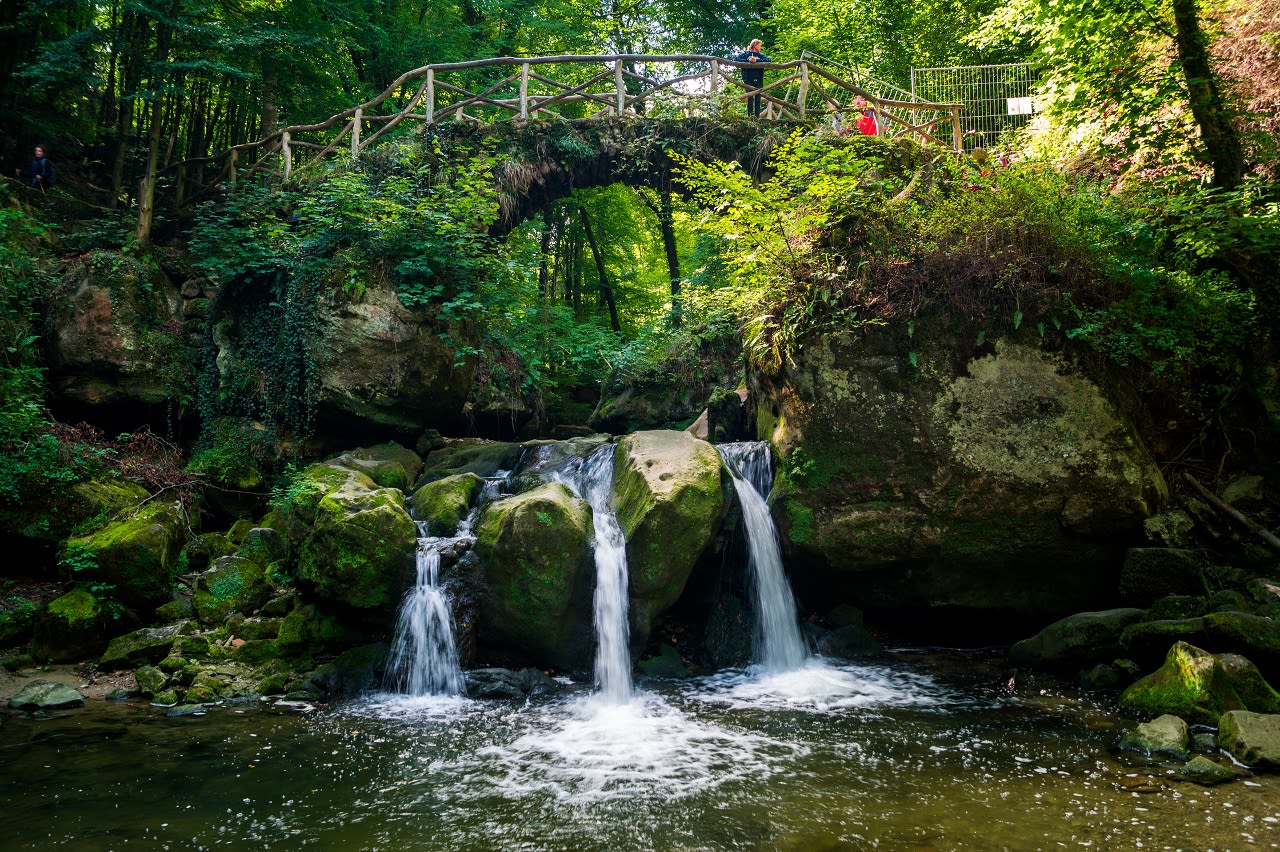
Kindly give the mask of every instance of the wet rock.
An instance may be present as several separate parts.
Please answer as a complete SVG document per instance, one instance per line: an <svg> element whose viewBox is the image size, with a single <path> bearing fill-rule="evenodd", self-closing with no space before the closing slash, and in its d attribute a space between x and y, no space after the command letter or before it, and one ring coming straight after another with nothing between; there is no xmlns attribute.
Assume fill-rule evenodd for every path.
<svg viewBox="0 0 1280 852"><path fill-rule="evenodd" d="M144 665L135 670L135 677L140 692L145 696L153 696L163 691L169 677L158 668L150 665Z"/></svg>
<svg viewBox="0 0 1280 852"><path fill-rule="evenodd" d="M201 622L208 626L221 626L232 612L248 614L256 610L270 598L272 591L266 580L262 567L257 563L239 556L226 556L218 559L212 567L197 577L193 597L194 609Z"/></svg>
<svg viewBox="0 0 1280 852"><path fill-rule="evenodd" d="M354 696L376 688L385 664L389 649L386 643L374 643L349 650L311 673L304 681L304 690L330 696Z"/></svg>
<svg viewBox="0 0 1280 852"><path fill-rule="evenodd" d="M165 714L168 717L194 717L207 715L207 707L202 703L188 703L170 707Z"/></svg>
<svg viewBox="0 0 1280 852"><path fill-rule="evenodd" d="M809 566L817 593L852 599L882 611L941 609L1048 619L1070 610L1091 610L1114 598L1117 558L1125 541L1168 499L1165 482L1133 427L1081 365L1062 354L1004 339L974 349L974 330L946 316L918 318L912 339L901 326L868 333L819 335L772 375L749 374L758 435L771 441L782 460L783 481L775 486L775 511L792 564Z"/></svg>
<svg viewBox="0 0 1280 852"><path fill-rule="evenodd" d="M1203 755L1195 755L1180 771L1181 776L1187 780L1203 786L1213 786L1238 779L1243 776L1236 769L1225 766Z"/></svg>
<svg viewBox="0 0 1280 852"><path fill-rule="evenodd" d="M1273 714L1280 713L1280 695L1266 680L1256 665L1248 659L1240 655L1227 653L1215 655L1231 687L1239 697L1245 709L1255 712Z"/></svg>
<svg viewBox="0 0 1280 852"><path fill-rule="evenodd" d="M110 619L101 602L87 588L77 587L52 601L35 619L31 651L33 657L41 662L74 662L95 657L101 652L106 643L106 627Z"/></svg>
<svg viewBox="0 0 1280 852"><path fill-rule="evenodd" d="M1222 714L1230 710L1246 709L1223 667L1212 654L1183 642L1176 642L1169 651L1161 668L1130 686L1121 696L1121 703L1130 708L1154 714L1176 715L1192 723L1214 725Z"/></svg>
<svg viewBox="0 0 1280 852"><path fill-rule="evenodd" d="M246 532L241 544L235 554L263 566L288 559L290 549L288 541L280 531L270 527L255 527Z"/></svg>
<svg viewBox="0 0 1280 852"><path fill-rule="evenodd" d="M1280 770L1280 715L1255 713L1244 711L1233 711L1223 714L1218 723L1218 741L1220 746L1242 764L1273 770Z"/></svg>
<svg viewBox="0 0 1280 852"><path fill-rule="evenodd" d="M188 595L183 594L178 596L173 600L156 608L155 615L157 620L164 623L169 623L194 617L194 609L191 599Z"/></svg>
<svg viewBox="0 0 1280 852"><path fill-rule="evenodd" d="M1119 590L1122 600L1139 605L1149 605L1168 595L1204 595L1207 590L1200 559L1197 554L1191 551L1168 548L1132 548L1127 552L1119 581Z"/></svg>
<svg viewBox="0 0 1280 852"><path fill-rule="evenodd" d="M16 695L9 700L9 708L27 712L56 710L80 707L84 705L84 697L76 690L68 685L40 680L28 684Z"/></svg>
<svg viewBox="0 0 1280 852"><path fill-rule="evenodd" d="M1125 628L1119 640L1126 653L1145 667L1158 665L1174 642L1183 641L1198 645L1205 645L1205 626L1203 617L1163 620L1144 620Z"/></svg>
<svg viewBox="0 0 1280 852"><path fill-rule="evenodd" d="M492 476L501 471L514 469L520 459L522 449L520 444L479 439L455 439L446 441L444 446L431 451L424 460L424 467L418 485L453 475L473 473L483 478Z"/></svg>
<svg viewBox="0 0 1280 852"><path fill-rule="evenodd" d="M650 431L630 434L619 440L615 454L613 505L626 540L629 580L629 614L633 649L645 646L656 619L672 606L680 596L697 560L711 547L728 506L722 481L722 462L714 447L682 431Z"/></svg>
<svg viewBox="0 0 1280 852"><path fill-rule="evenodd" d="M818 652L825 656L846 660L856 660L876 656L882 652L882 646L863 625L850 624L836 629L821 636L818 642Z"/></svg>
<svg viewBox="0 0 1280 852"><path fill-rule="evenodd" d="M1147 723L1139 724L1135 730L1128 733L1123 737L1120 746L1121 750L1136 751L1145 754L1168 754L1180 760L1186 760L1189 755L1189 731L1187 723L1179 717L1165 714Z"/></svg>
<svg viewBox="0 0 1280 852"><path fill-rule="evenodd" d="M177 637L194 629L194 625L187 620L164 626L140 629L116 638L111 641L99 661L99 669L110 670L157 663L168 655Z"/></svg>
<svg viewBox="0 0 1280 852"><path fill-rule="evenodd" d="M473 473L464 473L435 480L424 485L413 493L411 501L414 517L426 524L429 534L437 536L448 536L454 534L459 524L468 514L472 505L483 488L485 480Z"/></svg>
<svg viewBox="0 0 1280 852"><path fill-rule="evenodd" d="M1143 610L1134 608L1120 608L1110 610L1078 613L1054 622L1034 636L1016 643L1010 648L1010 661L1020 667L1074 670L1099 662L1112 660L1124 653L1120 639L1125 629L1141 619L1145 614Z"/></svg>
<svg viewBox="0 0 1280 852"><path fill-rule="evenodd" d="M1157 600L1148 610L1146 618L1152 621L1187 619L1199 617L1205 615L1209 610L1208 599L1201 595L1168 595Z"/></svg>
<svg viewBox="0 0 1280 852"><path fill-rule="evenodd" d="M669 678L685 678L690 676L690 672L676 648L668 643L663 643L658 655L639 661L637 667L643 674L650 677Z"/></svg>
<svg viewBox="0 0 1280 852"><path fill-rule="evenodd" d="M751 640L754 627L751 614L741 600L733 595L720 595L712 604L704 631L702 650L706 665L713 669L743 666L750 662Z"/></svg>
<svg viewBox="0 0 1280 852"><path fill-rule="evenodd" d="M1280 682L1280 622L1270 618L1241 612L1228 611L1210 613L1204 617L1206 640L1217 650L1242 654L1257 664L1266 677L1273 682Z"/></svg>
<svg viewBox="0 0 1280 852"><path fill-rule="evenodd" d="M170 599L178 556L186 539L186 525L181 505L156 500L143 506L127 518L115 521L104 528L88 535L69 539L64 550L64 559L75 559L84 563L79 576L113 585L110 596L128 606L151 610Z"/></svg>
<svg viewBox="0 0 1280 852"><path fill-rule="evenodd" d="M405 506L403 493L397 489L379 488L365 475L332 466L315 465L305 473L314 490L324 496L296 508L304 520L309 513L314 520L299 549L298 577L321 598L358 609L390 609L399 599L412 577L417 530Z"/></svg>
<svg viewBox="0 0 1280 852"><path fill-rule="evenodd" d="M532 668L513 670L498 668L468 670L464 674L467 696L473 698L491 700L521 700L535 696L552 694L560 690L560 685L540 670Z"/></svg>
<svg viewBox="0 0 1280 852"><path fill-rule="evenodd" d="M1280 580L1269 579L1254 579L1247 584L1247 590L1258 607L1280 605Z"/></svg>
<svg viewBox="0 0 1280 852"><path fill-rule="evenodd" d="M1120 691L1134 682L1141 675L1141 670L1135 662L1125 659L1119 659L1109 664L1099 664L1081 673L1080 680L1082 688L1089 691L1104 692Z"/></svg>
<svg viewBox="0 0 1280 852"><path fill-rule="evenodd" d="M416 453L393 442L384 445L358 448L344 453L328 462L362 472L369 477L380 487L396 488L406 492L417 481L423 469L423 461Z"/></svg>
<svg viewBox="0 0 1280 852"><path fill-rule="evenodd" d="M489 503L477 523L475 549L487 589L478 617L478 636L483 643L503 646L534 661L567 669L585 666L591 658L593 642L591 628L592 530L591 509L566 486L555 481L522 494Z"/></svg>

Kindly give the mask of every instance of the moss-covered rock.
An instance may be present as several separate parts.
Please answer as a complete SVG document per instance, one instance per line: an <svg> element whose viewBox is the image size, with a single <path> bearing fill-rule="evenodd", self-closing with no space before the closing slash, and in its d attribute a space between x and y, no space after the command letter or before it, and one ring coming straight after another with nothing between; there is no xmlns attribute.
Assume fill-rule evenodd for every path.
<svg viewBox="0 0 1280 852"><path fill-rule="evenodd" d="M1105 611L1076 613L1051 624L1034 636L1016 643L1010 648L1010 661L1017 666L1073 671L1096 663L1111 661L1122 654L1121 636L1126 629L1144 616L1143 610L1132 608L1119 608Z"/></svg>
<svg viewBox="0 0 1280 852"><path fill-rule="evenodd" d="M168 681L168 676L157 667L150 665L143 665L134 672L140 693L147 697L153 696L163 691Z"/></svg>
<svg viewBox="0 0 1280 852"><path fill-rule="evenodd" d="M1280 712L1280 694L1269 684L1256 665L1250 660L1238 654L1222 653L1215 655L1232 688L1240 698L1245 709L1253 712L1275 714Z"/></svg>
<svg viewBox="0 0 1280 852"><path fill-rule="evenodd" d="M473 473L463 473L428 482L413 493L411 501L414 516L420 521L426 523L429 534L439 536L452 535L469 512L472 504L483 488L485 480Z"/></svg>
<svg viewBox="0 0 1280 852"><path fill-rule="evenodd" d="M727 508L720 457L713 446L685 432L659 430L633 433L619 440L615 454L613 506L627 542L630 618L633 647L644 647L656 619L678 599L696 562L714 541Z"/></svg>
<svg viewBox="0 0 1280 852"><path fill-rule="evenodd" d="M1280 715L1237 711L1224 713L1218 722L1218 744L1242 764L1273 770L1280 770Z"/></svg>
<svg viewBox="0 0 1280 852"><path fill-rule="evenodd" d="M1235 611L1211 612L1204 617L1206 641L1217 652L1230 652L1242 654L1257 664L1268 679L1274 682L1280 682L1280 623L1271 618Z"/></svg>
<svg viewBox="0 0 1280 852"><path fill-rule="evenodd" d="M220 626L233 611L246 615L251 614L270 598L272 590L265 580L263 569L258 563L238 556L226 556L218 559L212 567L197 577L192 601L196 614L202 623L211 627Z"/></svg>
<svg viewBox="0 0 1280 852"><path fill-rule="evenodd" d="M423 461L416 453L393 442L382 445L358 448L331 459L328 463L357 470L368 476L380 487L395 488L406 491L418 480L423 468Z"/></svg>
<svg viewBox="0 0 1280 852"><path fill-rule="evenodd" d="M235 555L251 560L262 566L287 560L290 554L290 546L286 537L279 531L270 527L254 527L245 534Z"/></svg>
<svg viewBox="0 0 1280 852"><path fill-rule="evenodd" d="M1156 620L1142 620L1128 626L1120 636L1120 642L1126 653L1141 664L1146 669L1159 664L1164 658L1172 644L1178 640L1203 647L1205 638L1204 621L1202 617L1191 618Z"/></svg>
<svg viewBox="0 0 1280 852"><path fill-rule="evenodd" d="M412 576L417 529L406 509L403 493L397 489L379 488L365 475L322 465L323 471L311 475L310 482L325 484L325 493L315 503L313 523L299 550L297 574L319 597L359 609L384 609L395 605ZM333 476L333 472L342 472L340 479Z"/></svg>
<svg viewBox="0 0 1280 852"><path fill-rule="evenodd" d="M320 695L339 696L354 696L373 689L377 686L386 663L389 649L385 643L374 643L349 650L311 673L306 680L305 688Z"/></svg>
<svg viewBox="0 0 1280 852"><path fill-rule="evenodd" d="M1176 716L1165 714L1149 722L1139 724L1136 729L1127 733L1122 739L1120 746L1121 750L1136 751L1145 754L1166 754L1185 761L1189 755L1189 728L1184 720Z"/></svg>
<svg viewBox="0 0 1280 852"><path fill-rule="evenodd" d="M106 643L106 626L112 620L97 597L86 588L77 587L52 601L44 611L37 616L32 641L32 656L39 662L72 662L98 657Z"/></svg>
<svg viewBox="0 0 1280 852"><path fill-rule="evenodd" d="M1149 605L1168 595L1203 595L1208 593L1200 558L1192 551L1170 548L1131 548L1126 555L1119 579L1119 591L1122 599L1135 605Z"/></svg>
<svg viewBox="0 0 1280 852"><path fill-rule="evenodd" d="M1156 715L1171 714L1196 724L1216 725L1219 717L1227 711L1247 709L1232 685L1222 666L1212 654L1183 642L1176 642L1169 651L1163 666L1130 686L1121 696L1121 702L1128 707Z"/></svg>
<svg viewBox="0 0 1280 852"><path fill-rule="evenodd" d="M481 477L489 477L500 471L514 469L520 458L522 449L520 444L479 439L454 439L446 441L445 446L432 450L424 460L424 468L420 478L423 483L458 474L473 473Z"/></svg>
<svg viewBox="0 0 1280 852"><path fill-rule="evenodd" d="M1163 508L1168 488L1130 421L1084 364L1031 339L985 340L981 330L949 316L917 316L911 330L897 324L868 333L813 338L775 374L749 374L758 436L771 441L782 460L782 480L774 486L781 536L792 562L810 574L813 594L835 600L854 599L883 611L941 609L1048 619L1073 611L1096 609L1114 600L1120 554L1147 517Z"/></svg>
<svg viewBox="0 0 1280 852"><path fill-rule="evenodd" d="M186 526L181 504L152 501L130 515L86 536L69 539L64 550L64 562L69 563L80 577L112 584L111 597L129 606L150 609L170 599L179 554L186 539Z"/></svg>
<svg viewBox="0 0 1280 852"><path fill-rule="evenodd" d="M1147 611L1147 620L1175 620L1200 617L1209 612L1208 599L1200 595L1169 595L1158 599Z"/></svg>
<svg viewBox="0 0 1280 852"><path fill-rule="evenodd" d="M194 625L190 622L179 622L158 627L142 628L112 639L98 663L100 669L111 670L156 663L168 656L176 638L192 629Z"/></svg>
<svg viewBox="0 0 1280 852"><path fill-rule="evenodd" d="M487 644L499 645L539 663L567 668L586 666L591 657L591 565L592 518L590 508L562 483L553 482L519 495L488 504L478 522L476 547L487 589L478 620L479 638Z"/></svg>

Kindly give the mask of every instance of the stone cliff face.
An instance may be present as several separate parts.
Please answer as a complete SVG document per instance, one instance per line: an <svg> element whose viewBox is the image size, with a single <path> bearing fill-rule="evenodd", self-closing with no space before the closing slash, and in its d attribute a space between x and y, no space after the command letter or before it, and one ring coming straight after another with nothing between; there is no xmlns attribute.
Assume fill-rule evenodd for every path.
<svg viewBox="0 0 1280 852"><path fill-rule="evenodd" d="M920 322L913 335L884 329L814 340L777 376L751 376L759 434L773 443L784 463L773 506L801 593L819 601L830 594L868 608L936 613L984 613L1038 620L1114 600L1124 546L1140 532L1143 519L1159 511L1168 493L1159 469L1105 391L1069 355L1048 349L1036 335L978 343L977 331L934 320Z"/></svg>

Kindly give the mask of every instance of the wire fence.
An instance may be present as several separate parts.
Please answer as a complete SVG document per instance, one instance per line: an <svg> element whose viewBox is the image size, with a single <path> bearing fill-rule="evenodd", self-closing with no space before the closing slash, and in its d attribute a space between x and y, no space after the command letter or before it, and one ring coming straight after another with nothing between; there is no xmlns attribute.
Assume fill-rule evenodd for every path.
<svg viewBox="0 0 1280 852"><path fill-rule="evenodd" d="M917 68L911 68L911 93L914 99L965 104L961 119L966 151L977 147L992 148L996 146L1002 133L1025 125L1036 110L1035 98L1036 70L1028 63L1013 64Z"/></svg>

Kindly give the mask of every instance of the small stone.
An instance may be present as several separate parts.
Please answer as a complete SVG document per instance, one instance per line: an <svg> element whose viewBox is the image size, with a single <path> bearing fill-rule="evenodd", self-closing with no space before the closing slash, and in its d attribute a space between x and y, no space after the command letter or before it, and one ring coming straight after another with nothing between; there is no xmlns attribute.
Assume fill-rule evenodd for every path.
<svg viewBox="0 0 1280 852"><path fill-rule="evenodd" d="M1187 723L1179 717L1166 714L1146 723L1138 725L1136 730L1125 735L1120 746L1122 750L1136 751L1148 754L1168 754L1185 761L1189 753L1189 735Z"/></svg>
<svg viewBox="0 0 1280 852"><path fill-rule="evenodd" d="M1242 777L1233 769L1222 765L1203 755L1195 755L1181 770L1181 775L1189 781L1206 786L1212 786Z"/></svg>

